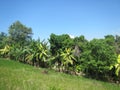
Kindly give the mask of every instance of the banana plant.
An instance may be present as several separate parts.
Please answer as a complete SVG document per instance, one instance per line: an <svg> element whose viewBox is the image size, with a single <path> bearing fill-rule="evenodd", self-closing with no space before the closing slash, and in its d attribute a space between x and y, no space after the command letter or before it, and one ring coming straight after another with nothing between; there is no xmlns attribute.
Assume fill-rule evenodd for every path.
<svg viewBox="0 0 120 90"><path fill-rule="evenodd" d="M10 46L8 45L7 45L2 49L0 49L0 54L5 57L7 57L9 54L10 50Z"/></svg>
<svg viewBox="0 0 120 90"><path fill-rule="evenodd" d="M9 53L10 59L15 60L19 60L20 54L21 56L21 50L22 52L21 47L17 47L19 46L13 44L12 46L11 44L11 48Z"/></svg>
<svg viewBox="0 0 120 90"><path fill-rule="evenodd" d="M45 46L40 43L38 43L37 46L36 58L39 63L39 66L45 67L45 63L47 62L48 55L48 51L46 47L47 46Z"/></svg>
<svg viewBox="0 0 120 90"><path fill-rule="evenodd" d="M38 51L38 50L37 46L38 42L34 40L32 40L29 46L29 50L27 52L25 59L28 63L33 65L34 66L35 64L35 67L37 62L36 59L36 54Z"/></svg>
<svg viewBox="0 0 120 90"><path fill-rule="evenodd" d="M120 54L117 59L117 64L115 64L116 72L115 72L117 76L120 74Z"/></svg>
<svg viewBox="0 0 120 90"><path fill-rule="evenodd" d="M36 56L35 58L36 54L36 51L32 49L29 49L28 53L26 55L25 59L27 62L28 63L33 65L34 67L35 60Z"/></svg>
<svg viewBox="0 0 120 90"><path fill-rule="evenodd" d="M56 70L60 72L61 72L62 63L61 59L62 61L60 54L60 52L56 52L58 53L54 56L50 56L49 59L49 63L52 69Z"/></svg>
<svg viewBox="0 0 120 90"><path fill-rule="evenodd" d="M71 48L67 48L63 51L61 51L61 55L60 55L62 58L62 63L63 69L68 69L69 67L69 65L73 65L73 62L76 60L75 57L74 57L72 52L73 52Z"/></svg>
<svg viewBox="0 0 120 90"><path fill-rule="evenodd" d="M110 66L110 71L114 66L116 70L115 73L118 77L120 73L120 54L119 54L117 59L117 63L114 65Z"/></svg>

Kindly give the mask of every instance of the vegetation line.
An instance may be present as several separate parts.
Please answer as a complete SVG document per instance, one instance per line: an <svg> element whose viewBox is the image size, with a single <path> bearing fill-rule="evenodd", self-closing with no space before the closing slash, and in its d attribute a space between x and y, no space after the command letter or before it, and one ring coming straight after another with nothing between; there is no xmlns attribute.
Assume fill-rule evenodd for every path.
<svg viewBox="0 0 120 90"><path fill-rule="evenodd" d="M49 37L48 42L44 41L40 41L40 39L36 40L32 39L32 34L33 36L32 29L28 27L27 27L17 20L16 22L12 24L9 28L8 32L9 34L8 35L3 32L0 33L0 57L3 58L7 58L32 65L33 66L53 69L60 72L69 73L67 74L81 75L87 77L93 78L99 80L111 82L120 83L120 55L119 57L120 51L120 36L118 35L115 36L111 35L106 35L104 39L94 39L90 41L86 40L84 36L83 35L73 38L72 38L67 34L58 35L51 33L50 38ZM48 72L43 72L46 73Z"/></svg>

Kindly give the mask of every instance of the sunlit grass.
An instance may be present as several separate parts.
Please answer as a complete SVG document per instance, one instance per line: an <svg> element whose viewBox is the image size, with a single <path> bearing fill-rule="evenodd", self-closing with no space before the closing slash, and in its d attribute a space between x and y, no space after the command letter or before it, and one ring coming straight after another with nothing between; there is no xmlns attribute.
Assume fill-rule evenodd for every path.
<svg viewBox="0 0 120 90"><path fill-rule="evenodd" d="M74 76L65 74L64 73L60 73L47 69L38 68L31 66L27 65L17 62L9 60L0 59L0 90L120 90L120 86L115 84L103 82L98 81L90 79L87 79L83 77ZM49 72L47 73L43 72L46 70Z"/></svg>

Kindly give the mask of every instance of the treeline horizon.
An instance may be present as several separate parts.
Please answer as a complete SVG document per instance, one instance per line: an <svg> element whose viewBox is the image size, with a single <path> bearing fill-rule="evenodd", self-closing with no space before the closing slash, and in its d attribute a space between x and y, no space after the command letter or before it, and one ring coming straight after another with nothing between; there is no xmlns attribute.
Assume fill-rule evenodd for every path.
<svg viewBox="0 0 120 90"><path fill-rule="evenodd" d="M95 38L91 40L87 40L84 36L84 35L77 36L73 38L71 38L69 34L65 34L57 35L53 33L51 33L50 37L47 42L45 40L35 39L32 38L33 33L31 28L24 25L21 22L17 21L10 25L10 26L8 30L8 34L7 34L3 32L0 33L0 57L3 58L7 58L28 64L38 67L47 68L53 69L57 71L66 73L70 74L79 75L105 81L114 82L120 82L120 55L119 57L120 51L120 36L118 35L115 36L111 35L107 35L103 38L97 39Z"/></svg>

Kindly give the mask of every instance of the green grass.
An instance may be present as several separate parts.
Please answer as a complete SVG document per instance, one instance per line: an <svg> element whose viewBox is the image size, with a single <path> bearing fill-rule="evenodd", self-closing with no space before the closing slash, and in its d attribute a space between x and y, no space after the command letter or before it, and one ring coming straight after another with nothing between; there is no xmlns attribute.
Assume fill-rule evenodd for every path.
<svg viewBox="0 0 120 90"><path fill-rule="evenodd" d="M43 71L48 69L37 68L27 65L14 61L4 59L0 59L0 90L120 90L120 86L115 84L109 83L98 81L97 80L87 79L83 77L74 76L65 74L64 73L60 73L50 70L48 70L48 73L43 73L45 72Z"/></svg>

